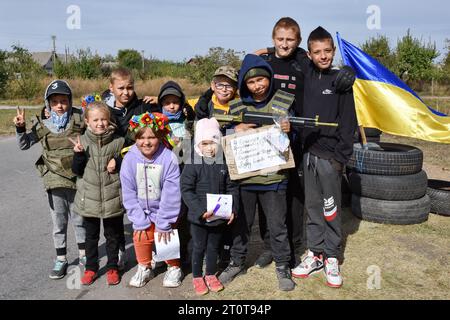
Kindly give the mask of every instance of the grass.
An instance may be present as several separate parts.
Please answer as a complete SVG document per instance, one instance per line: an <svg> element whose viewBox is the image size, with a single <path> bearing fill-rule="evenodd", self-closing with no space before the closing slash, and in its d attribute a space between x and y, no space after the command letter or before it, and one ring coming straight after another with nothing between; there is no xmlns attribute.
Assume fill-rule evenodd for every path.
<svg viewBox="0 0 450 320"><path fill-rule="evenodd" d="M13 122L13 118L15 117L17 113L15 109L11 110L0 110L0 135L11 135L15 133L15 127ZM27 129L30 129L32 125L32 121L31 121L34 116L40 113L40 109L27 109L26 112L26 117Z"/></svg>
<svg viewBox="0 0 450 320"><path fill-rule="evenodd" d="M345 241L344 259L341 269L344 281L343 287L339 289L333 289L326 286L324 274L320 273L314 275L307 279L296 279L296 290L289 292L282 292L278 290L274 263L264 269L250 268L246 275L239 276L220 293L206 296L207 299L234 299L238 300L253 299L289 299L296 300L325 299L329 300L342 299L359 299L366 300L389 299L450 299L450 275L448 267L450 260L450 218L431 214L427 222L417 225L401 226L377 224L359 220L351 214L348 208L343 211L343 225ZM380 288L368 289L368 282L373 283L370 278L373 273L370 268L379 268L381 277Z"/></svg>

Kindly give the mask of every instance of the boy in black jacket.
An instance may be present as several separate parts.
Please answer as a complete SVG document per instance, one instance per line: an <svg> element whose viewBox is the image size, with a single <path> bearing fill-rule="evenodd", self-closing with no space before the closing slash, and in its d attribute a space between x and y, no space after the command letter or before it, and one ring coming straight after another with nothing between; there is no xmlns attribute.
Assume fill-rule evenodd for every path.
<svg viewBox="0 0 450 320"><path fill-rule="evenodd" d="M294 277L304 278L324 268L328 286L339 288L342 284L342 279L339 268L338 259L340 253L342 236L341 223L341 179L344 167L353 152L352 138L357 126L353 92L338 93L334 81L338 70L333 68L332 64L336 48L331 35L323 27L319 27L310 34L308 41L308 56L311 60L311 64L305 72L305 82L303 116L315 118L317 114L321 122L333 122L338 123L338 127L323 127L315 129L305 129L302 138L304 154L303 159L305 183L305 207L307 212L306 231L308 252L299 265L291 271Z"/></svg>
<svg viewBox="0 0 450 320"><path fill-rule="evenodd" d="M132 138L128 136L129 120L135 115L139 115L148 112L161 112L160 108L156 105L149 104L138 98L135 92L133 75L127 68L117 68L111 72L109 91L105 91L102 95L102 100L109 106L111 113L111 120L117 125L116 133L125 138L125 143L124 147L132 145L134 142ZM124 230L120 239L119 263L118 264L120 270L124 269L128 259L125 249L125 242Z"/></svg>
<svg viewBox="0 0 450 320"><path fill-rule="evenodd" d="M230 180L227 166L224 161L223 154L220 150L220 141L221 135L219 124L215 118L204 118L197 122L195 133L194 148L195 152L193 164L186 164L181 176L181 185L182 197L189 210L188 219L191 224L190 230L193 242L192 267L194 292L199 295L205 294L209 291L219 291L223 289L223 284L216 278L217 266L217 259L222 236L226 231L225 226L231 224L237 211L239 200L238 196L239 192L238 186ZM232 213L229 220L220 219L209 222L215 210L207 211L207 193L222 195L227 194L232 194ZM202 274L203 257L206 251L206 273L204 278Z"/></svg>

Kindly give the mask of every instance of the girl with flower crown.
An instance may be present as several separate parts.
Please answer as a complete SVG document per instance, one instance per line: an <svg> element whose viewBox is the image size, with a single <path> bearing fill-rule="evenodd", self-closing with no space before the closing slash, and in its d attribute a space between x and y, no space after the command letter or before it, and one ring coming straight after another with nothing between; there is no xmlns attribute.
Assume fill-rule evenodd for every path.
<svg viewBox="0 0 450 320"><path fill-rule="evenodd" d="M168 123L168 119L165 115L158 113L145 113L139 116L134 116L130 121L130 129L135 135L135 143L128 151L123 160L120 175L122 186L123 204L127 212L128 218L132 223L134 231L133 238L138 267L137 271L130 281L130 286L142 287L150 280L151 274L152 248L155 238L155 232L159 232L156 241L168 242L173 234L172 229L179 216L181 203L180 180L180 172L177 158L171 150L173 142L170 137L171 131ZM163 287L176 287L180 285L183 276L180 266L180 259L166 261L168 268L163 281Z"/></svg>

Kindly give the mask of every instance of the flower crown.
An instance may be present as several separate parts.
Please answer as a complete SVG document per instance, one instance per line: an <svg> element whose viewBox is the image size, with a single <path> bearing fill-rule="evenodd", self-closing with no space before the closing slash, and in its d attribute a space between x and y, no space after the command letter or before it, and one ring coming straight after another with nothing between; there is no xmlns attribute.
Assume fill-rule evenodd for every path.
<svg viewBox="0 0 450 320"><path fill-rule="evenodd" d="M162 137L162 141L167 148L172 149L175 145L175 144L171 137L171 133L172 131L169 125L169 121L168 117L163 114L155 112L151 113L147 112L140 115L136 115L131 118L129 122L129 130L133 132L137 132L141 128L147 127L152 129L153 132L161 137Z"/></svg>
<svg viewBox="0 0 450 320"><path fill-rule="evenodd" d="M85 110L89 105L90 104L96 101L98 101L96 102L102 101L100 94L95 93L93 94L87 95L83 97L82 97L81 101L81 105L83 109L84 112Z"/></svg>

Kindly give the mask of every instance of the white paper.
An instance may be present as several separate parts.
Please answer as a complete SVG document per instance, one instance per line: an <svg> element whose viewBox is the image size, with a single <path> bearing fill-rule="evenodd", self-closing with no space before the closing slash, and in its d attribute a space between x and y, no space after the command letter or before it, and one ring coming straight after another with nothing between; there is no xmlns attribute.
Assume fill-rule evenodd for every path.
<svg viewBox="0 0 450 320"><path fill-rule="evenodd" d="M272 129L252 134L236 137L231 140L230 144L235 161L238 174L242 174L286 164L287 160L280 149L284 149L289 143L289 139L278 129Z"/></svg>
<svg viewBox="0 0 450 320"><path fill-rule="evenodd" d="M232 195L216 194L211 194L207 193L207 212L213 212L213 216L212 216L205 221L209 222L219 219L224 219L229 220L231 216L232 212Z"/></svg>
<svg viewBox="0 0 450 320"><path fill-rule="evenodd" d="M164 261L176 259L180 259L180 245L178 233L178 229L172 229L174 234L170 233L170 241L165 244L162 238L160 242L158 242L158 238L159 232L155 232L154 235L155 242L154 243L155 253L153 257L154 261Z"/></svg>

